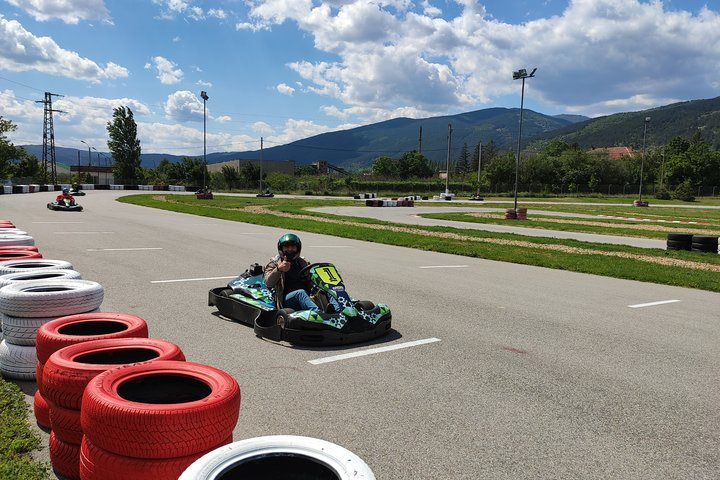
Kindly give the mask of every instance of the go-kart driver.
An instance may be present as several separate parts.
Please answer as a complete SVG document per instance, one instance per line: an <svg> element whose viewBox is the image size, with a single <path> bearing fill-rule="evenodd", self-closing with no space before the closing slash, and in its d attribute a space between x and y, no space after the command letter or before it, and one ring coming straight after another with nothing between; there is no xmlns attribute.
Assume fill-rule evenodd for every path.
<svg viewBox="0 0 720 480"><path fill-rule="evenodd" d="M64 189L63 187L61 194L59 194L56 198L56 202L60 203L69 202L69 205L75 205L75 199L70 193L69 189L66 186Z"/></svg>
<svg viewBox="0 0 720 480"><path fill-rule="evenodd" d="M307 278L301 278L300 271L310 264L306 259L300 256L302 244L298 236L288 232L279 239L277 245L278 254L265 266L264 275L265 282L268 287L275 290L279 308L291 308L295 310L311 310L319 313L320 309L310 296L312 286ZM331 305L335 312L341 311L334 298L329 300Z"/></svg>

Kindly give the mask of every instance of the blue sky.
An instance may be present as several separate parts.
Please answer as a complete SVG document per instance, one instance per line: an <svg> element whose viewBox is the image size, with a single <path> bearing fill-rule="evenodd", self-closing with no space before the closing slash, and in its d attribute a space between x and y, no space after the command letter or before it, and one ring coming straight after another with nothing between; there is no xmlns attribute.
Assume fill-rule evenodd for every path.
<svg viewBox="0 0 720 480"><path fill-rule="evenodd" d="M490 0L333 0L0 0L0 115L19 126L9 137L17 145L42 143L43 120L42 99L45 91L55 93L53 108L66 112L54 114L56 146L87 149L85 142L99 151L107 151L106 125L115 106L128 106L134 113L143 152L201 156L203 149L203 90L207 92L207 151L215 152L259 149L261 136L267 148L320 133L401 117L421 118L495 107L519 107L521 83L512 79L513 70L538 67L536 77L526 81L525 107L547 114L571 113L592 116L641 110L680 101L720 96L720 0Z"/></svg>

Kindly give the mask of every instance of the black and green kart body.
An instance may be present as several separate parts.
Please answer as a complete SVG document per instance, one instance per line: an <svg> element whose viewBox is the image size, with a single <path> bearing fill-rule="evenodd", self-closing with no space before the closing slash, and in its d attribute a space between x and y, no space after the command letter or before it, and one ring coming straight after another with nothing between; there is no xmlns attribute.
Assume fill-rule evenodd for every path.
<svg viewBox="0 0 720 480"><path fill-rule="evenodd" d="M83 210L83 207L76 203L71 203L68 201L64 201L60 202L58 201L54 201L47 204L47 208L51 210L58 211L72 211L79 212Z"/></svg>
<svg viewBox="0 0 720 480"><path fill-rule="evenodd" d="M329 263L315 263L307 266L304 271L308 276L315 290L312 297L323 311L278 309L274 292L265 285L262 267L257 263L223 287L214 288L209 291L208 306L215 306L221 315L253 327L256 335L272 340L301 345L342 345L367 341L386 335L390 331L392 318L390 308L385 304L374 304L368 301L358 301L350 297L335 266ZM340 311L328 311L329 298L335 299L335 303L340 306Z"/></svg>

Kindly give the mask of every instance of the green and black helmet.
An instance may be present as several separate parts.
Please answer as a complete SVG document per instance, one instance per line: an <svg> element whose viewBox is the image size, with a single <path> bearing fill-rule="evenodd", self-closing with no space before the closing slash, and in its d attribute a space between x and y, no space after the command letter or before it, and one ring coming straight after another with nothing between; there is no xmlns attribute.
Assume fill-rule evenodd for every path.
<svg viewBox="0 0 720 480"><path fill-rule="evenodd" d="M278 241L277 247L279 255L282 255L282 249L283 245L292 244L297 245L297 253L295 257L289 260L293 260L299 256L302 248L302 244L300 238L296 235L291 233L287 233L282 236Z"/></svg>

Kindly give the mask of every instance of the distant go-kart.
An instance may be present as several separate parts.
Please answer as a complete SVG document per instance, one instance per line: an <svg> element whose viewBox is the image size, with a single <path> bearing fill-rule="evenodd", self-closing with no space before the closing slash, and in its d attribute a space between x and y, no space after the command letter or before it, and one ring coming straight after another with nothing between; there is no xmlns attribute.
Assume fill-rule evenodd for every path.
<svg viewBox="0 0 720 480"><path fill-rule="evenodd" d="M78 188L73 188L71 189L70 189L69 193L74 196L84 196L86 195L85 191L82 190Z"/></svg>
<svg viewBox="0 0 720 480"><path fill-rule="evenodd" d="M341 277L332 263L313 263L304 268L301 273L308 276L314 288L313 299L322 312L315 312L310 310L296 311L288 308L278 309L274 293L264 282L263 269L259 264L253 264L250 268L223 287L214 288L209 291L208 306L215 306L221 315L253 327L256 335L276 341L285 341L292 344L307 345L341 345L366 341L386 335L390 331L392 317L390 309L386 304L355 300L348 295ZM330 296L335 299L342 311L336 312L328 305Z"/></svg>
<svg viewBox="0 0 720 480"><path fill-rule="evenodd" d="M58 211L76 211L78 212L83 210L83 207L76 203L69 200L65 200L61 201L54 201L47 204L47 208L51 210Z"/></svg>

